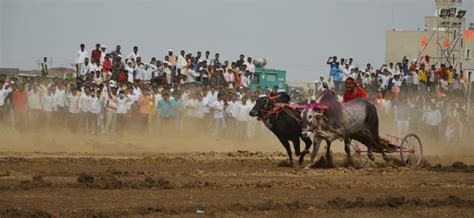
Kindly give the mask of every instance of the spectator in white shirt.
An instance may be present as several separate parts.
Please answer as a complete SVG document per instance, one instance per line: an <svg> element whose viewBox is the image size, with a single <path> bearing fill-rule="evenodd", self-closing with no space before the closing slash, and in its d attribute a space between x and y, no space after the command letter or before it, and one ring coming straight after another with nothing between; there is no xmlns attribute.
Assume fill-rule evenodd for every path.
<svg viewBox="0 0 474 218"><path fill-rule="evenodd" d="M81 66L80 72L80 76L83 78L87 77L87 75L90 71L91 69L91 65L89 63L89 59L87 58L85 58L84 62Z"/></svg>
<svg viewBox="0 0 474 218"><path fill-rule="evenodd" d="M117 89L113 84L108 86L110 86L110 91L107 96L106 101L106 107L105 111L106 113L106 117L105 132L107 132L112 134L116 134L116 130L117 112L117 106L116 97ZM129 89L130 87L126 88ZM130 103L132 103L131 100Z"/></svg>
<svg viewBox="0 0 474 218"><path fill-rule="evenodd" d="M257 126L259 122L255 119L249 118L249 120L247 124L247 137L250 139L256 138L255 137L257 129ZM257 96L253 95L250 97L250 101L249 104L250 110L254 107L256 102Z"/></svg>
<svg viewBox="0 0 474 218"><path fill-rule="evenodd" d="M87 123L86 132L93 134L97 134L99 132L98 127L98 115L100 111L99 104L99 99L98 99L94 90L93 89L87 99L88 104Z"/></svg>
<svg viewBox="0 0 474 218"><path fill-rule="evenodd" d="M130 60L128 60L126 65L125 66L125 71L127 71L127 76L128 82L129 82L133 83L134 79L134 70L135 72L134 68L133 64L135 64Z"/></svg>
<svg viewBox="0 0 474 218"><path fill-rule="evenodd" d="M38 123L39 117L41 117L42 104L41 103L41 93L38 89L37 85L35 84L27 91L28 101L29 112L28 110L29 121L32 126L32 127L36 129Z"/></svg>
<svg viewBox="0 0 474 218"><path fill-rule="evenodd" d="M347 63L346 63L342 70L342 74L343 72L342 77L343 75L342 81L344 81L348 78L351 77L356 78L357 78L356 76L354 77L354 75L351 75L351 70L349 69L350 65Z"/></svg>
<svg viewBox="0 0 474 218"><path fill-rule="evenodd" d="M66 85L62 84L59 84L54 93L55 100L56 104L56 108L55 119L58 123L64 124L66 120L65 119L67 102L66 89Z"/></svg>
<svg viewBox="0 0 474 218"><path fill-rule="evenodd" d="M439 128L439 124L442 122L441 113L438 109L435 103L431 103L431 105L427 109L423 115L422 120L426 126L430 134L433 138L438 139L439 137L439 131L438 133Z"/></svg>
<svg viewBox="0 0 474 218"><path fill-rule="evenodd" d="M9 93L10 92L6 89L6 85L1 79L0 82L0 125L3 125L4 122L6 117L5 115L7 112L7 108L5 104L6 99Z"/></svg>
<svg viewBox="0 0 474 218"><path fill-rule="evenodd" d="M201 75L195 71L194 70L192 67L193 66L186 66L188 67L183 68L185 72L184 75L186 75L186 81L184 82L189 83L195 83L197 78Z"/></svg>
<svg viewBox="0 0 474 218"><path fill-rule="evenodd" d="M202 95L200 93L196 93L193 99L188 100L185 104L186 115L188 116L187 120L189 121L189 125L197 132L201 132L204 130L202 125L205 115L204 110L205 112L205 103L204 103Z"/></svg>
<svg viewBox="0 0 474 218"><path fill-rule="evenodd" d="M236 117L237 123L236 130L238 133L237 137L240 138L246 138L247 129L247 125L250 120L250 118L249 113L252 108L252 105L248 104L248 97L243 95L241 103L237 105L237 107L236 112L237 110Z"/></svg>
<svg viewBox="0 0 474 218"><path fill-rule="evenodd" d="M79 101L79 105L80 111L79 113L81 124L80 123L81 128L86 128L87 130L87 123L89 108L89 100L90 92L89 88L84 88L83 93L82 92Z"/></svg>
<svg viewBox="0 0 474 218"><path fill-rule="evenodd" d="M56 104L53 87L49 87L48 90L47 95L43 96L42 99L42 110L44 111L45 119L45 124L48 128L51 124L51 123L53 111L56 111Z"/></svg>
<svg viewBox="0 0 474 218"><path fill-rule="evenodd" d="M224 75L224 77L227 83L228 88L234 88L235 80L235 75L227 70L228 69L223 69L225 70Z"/></svg>
<svg viewBox="0 0 474 218"><path fill-rule="evenodd" d="M101 46L101 52L100 63L97 64L101 66L102 66L103 61L104 62L106 54L106 47L103 43Z"/></svg>
<svg viewBox="0 0 474 218"><path fill-rule="evenodd" d="M76 62L76 71L77 75L75 76L79 76L82 68L83 63L84 65L85 60L88 56L88 54L86 50L85 49L85 45L83 44L80 45L80 50L77 51L75 62Z"/></svg>
<svg viewBox="0 0 474 218"><path fill-rule="evenodd" d="M185 51L183 50L181 50L180 54L177 59L176 68L181 72L179 73L184 74L183 72L187 69L185 69L187 66L187 61L185 57Z"/></svg>
<svg viewBox="0 0 474 218"><path fill-rule="evenodd" d="M255 72L255 66L252 61L253 61L251 57L247 57L247 61L243 64L246 65L247 68L246 68L251 74L252 76Z"/></svg>
<svg viewBox="0 0 474 218"><path fill-rule="evenodd" d="M134 45L132 53L126 58L128 59L132 59L137 60L138 56L139 58L140 56L138 52L138 48L139 47L135 46Z"/></svg>
<svg viewBox="0 0 474 218"><path fill-rule="evenodd" d="M68 118L68 124L71 129L71 130L74 134L77 130L78 125L79 121L79 117L80 107L79 108L80 95L79 90L76 88L72 88L71 91L68 96L67 101L68 109L69 113Z"/></svg>
<svg viewBox="0 0 474 218"><path fill-rule="evenodd" d="M153 76L156 72L156 66L152 64L146 64L146 67L144 73L143 71L142 79L147 82L151 80Z"/></svg>
<svg viewBox="0 0 474 218"><path fill-rule="evenodd" d="M212 109L213 113L213 131L216 136L220 136L222 134L220 134L226 127L225 121L224 118L224 105L225 103L221 94L219 94L218 99L217 101L211 102L210 107Z"/></svg>
<svg viewBox="0 0 474 218"><path fill-rule="evenodd" d="M251 85L252 81L251 79L251 75L250 71L247 70L245 73L245 74L242 78L242 86L246 89L251 89Z"/></svg>
<svg viewBox="0 0 474 218"><path fill-rule="evenodd" d="M125 95L125 93L122 89L121 91L120 89L119 94L115 100L114 100L117 106L116 115L117 115L116 128L117 134L122 134L125 126L126 115L127 115L129 108L129 104L131 101L131 99Z"/></svg>
<svg viewBox="0 0 474 218"><path fill-rule="evenodd" d="M137 63L138 65L136 71L135 80L144 80L147 68L146 70L146 68L145 64L141 63Z"/></svg>
<svg viewBox="0 0 474 218"><path fill-rule="evenodd" d="M95 72L93 73L97 72L100 72L100 68L98 63L94 63L96 62L93 60L91 60L91 63L89 67L89 72Z"/></svg>

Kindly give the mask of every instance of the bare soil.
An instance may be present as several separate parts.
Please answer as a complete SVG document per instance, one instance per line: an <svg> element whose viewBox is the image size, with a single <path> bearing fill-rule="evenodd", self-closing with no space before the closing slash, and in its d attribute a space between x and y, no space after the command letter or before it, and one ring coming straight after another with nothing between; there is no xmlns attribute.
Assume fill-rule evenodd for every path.
<svg viewBox="0 0 474 218"><path fill-rule="evenodd" d="M427 156L423 166L415 168L401 167L396 160L398 156L393 154L393 161L386 163L376 154L377 161L362 170L344 166L344 157L340 143L334 144L334 167L327 169L318 168L306 169L302 167L280 167L280 163L286 159L283 149L271 135L254 140L225 140L188 134L172 138L152 136L133 137L129 135L122 137L74 135L45 132L22 134L3 131L0 159L0 217L54 217L175 216L184 217L205 216L228 217L242 216L275 217L313 217L317 216L340 217L401 217L474 217L474 154L460 148L461 153L455 153L448 147L445 152L439 152L442 147L430 150L430 146L425 145Z"/></svg>

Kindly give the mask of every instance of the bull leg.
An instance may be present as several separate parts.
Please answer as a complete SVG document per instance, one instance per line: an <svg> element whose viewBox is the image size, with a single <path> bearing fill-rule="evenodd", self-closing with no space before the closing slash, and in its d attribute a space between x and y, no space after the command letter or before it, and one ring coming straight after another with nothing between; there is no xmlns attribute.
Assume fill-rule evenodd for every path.
<svg viewBox="0 0 474 218"><path fill-rule="evenodd" d="M295 137L297 138L292 138L291 141L292 141L295 152L296 157L297 156L300 156L301 155L300 146L300 142L299 137Z"/></svg>
<svg viewBox="0 0 474 218"><path fill-rule="evenodd" d="M347 164L349 165L353 165L351 164L353 163L350 151L351 140L350 138L346 138L345 140L344 138L345 150L347 160Z"/></svg>
<svg viewBox="0 0 474 218"><path fill-rule="evenodd" d="M384 160L387 161L389 160L389 158L387 154L385 152L385 144L383 143L379 143L381 142L377 143L381 151L381 153L383 157Z"/></svg>
<svg viewBox="0 0 474 218"><path fill-rule="evenodd" d="M294 165L293 164L292 153L290 145L288 140L278 137L280 138L278 138L279 140L282 144L286 150L287 152L288 158L288 162L286 163L290 166Z"/></svg>
<svg viewBox="0 0 474 218"><path fill-rule="evenodd" d="M331 146L331 142L329 140L325 140L327 145L326 150L326 164L327 162L328 166L332 166L332 159L331 148L330 150Z"/></svg>
<svg viewBox="0 0 474 218"><path fill-rule="evenodd" d="M304 152L300 152L300 141L299 137L297 137L292 140L295 151L295 155L299 157L298 162L298 163L301 167L302 163L303 165L305 153Z"/></svg>
<svg viewBox="0 0 474 218"><path fill-rule="evenodd" d="M367 152L368 158L373 161L375 161L375 159L372 152L373 148L373 146L367 146L368 151Z"/></svg>
<svg viewBox="0 0 474 218"><path fill-rule="evenodd" d="M311 155L311 161L310 159L311 164L314 164L315 159L319 150L320 145L322 140L322 138L315 136L313 140L313 149Z"/></svg>
<svg viewBox="0 0 474 218"><path fill-rule="evenodd" d="M309 153L309 150L311 146L312 142L310 138L306 136L301 136L301 138L305 144L305 148L303 152L301 152L305 155Z"/></svg>

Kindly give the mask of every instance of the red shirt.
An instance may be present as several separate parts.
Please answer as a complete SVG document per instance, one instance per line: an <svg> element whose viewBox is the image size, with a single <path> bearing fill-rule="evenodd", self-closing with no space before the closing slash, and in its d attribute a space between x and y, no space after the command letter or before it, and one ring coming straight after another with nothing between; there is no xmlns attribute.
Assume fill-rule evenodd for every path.
<svg viewBox="0 0 474 218"><path fill-rule="evenodd" d="M27 93L24 91L14 91L12 95L12 100L13 108L15 112L22 112L26 111L28 103Z"/></svg>
<svg viewBox="0 0 474 218"><path fill-rule="evenodd" d="M345 102L358 98L368 99L368 95L365 90L361 87L356 87L356 88L355 92L353 92L345 91L343 97L343 102Z"/></svg>
<svg viewBox="0 0 474 218"><path fill-rule="evenodd" d="M100 63L101 51L102 50L97 49L95 50L93 50L91 55L91 59L95 61L95 63L97 63L99 65L98 63Z"/></svg>
<svg viewBox="0 0 474 218"><path fill-rule="evenodd" d="M105 59L103 63L103 65L102 72L106 72L110 71L111 67L112 69L112 64L111 60L109 60Z"/></svg>

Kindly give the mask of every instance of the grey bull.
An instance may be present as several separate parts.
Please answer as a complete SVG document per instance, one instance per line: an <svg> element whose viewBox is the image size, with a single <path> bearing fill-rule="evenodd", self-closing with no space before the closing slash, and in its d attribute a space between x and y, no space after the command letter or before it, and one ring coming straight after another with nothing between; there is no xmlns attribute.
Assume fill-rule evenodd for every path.
<svg viewBox="0 0 474 218"><path fill-rule="evenodd" d="M331 142L338 139L343 139L348 162L353 162L350 153L350 146L351 140L356 140L367 146L368 150L368 156L371 160L375 159L372 152L375 148L382 153L383 156L387 161L388 157L384 152L383 145L380 140L378 126L378 117L376 109L374 105L364 99L357 99L344 103L340 103L334 93L329 90L325 90L321 95L313 109L306 110L302 115L303 117L305 129L314 133L313 146L313 150L311 156L311 161L313 164L317 154L321 143L323 140L327 142L326 159L330 160L330 150Z"/></svg>

